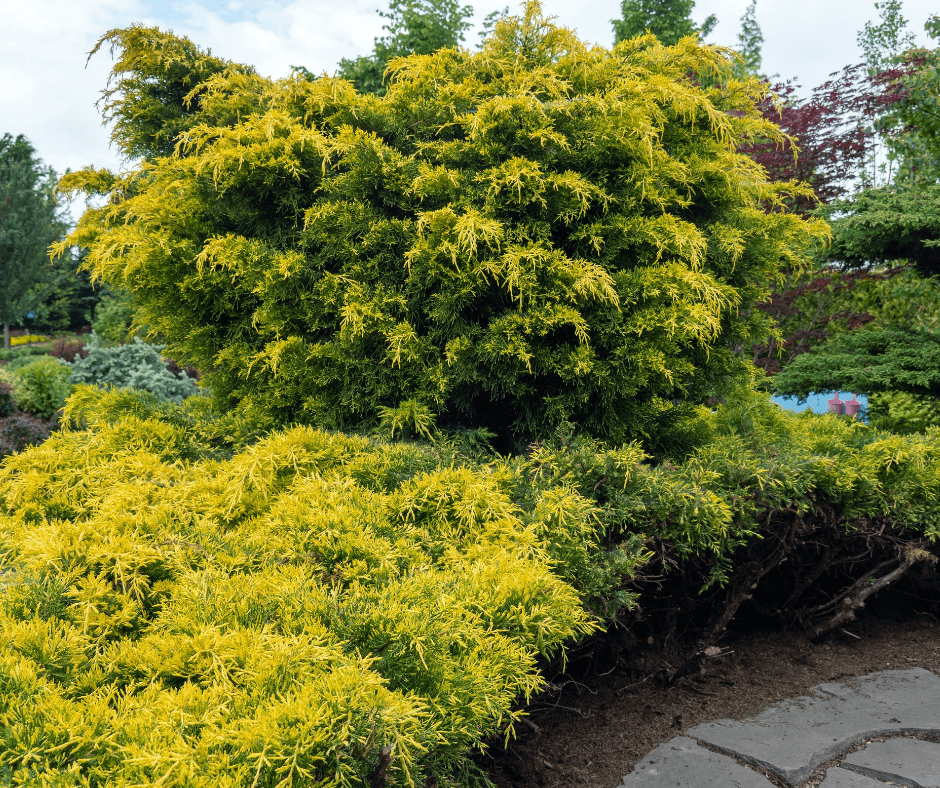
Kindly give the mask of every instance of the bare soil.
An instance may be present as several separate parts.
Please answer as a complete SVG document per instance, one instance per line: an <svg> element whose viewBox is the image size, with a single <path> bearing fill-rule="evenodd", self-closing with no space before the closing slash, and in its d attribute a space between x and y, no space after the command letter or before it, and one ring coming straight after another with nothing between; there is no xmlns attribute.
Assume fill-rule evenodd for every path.
<svg viewBox="0 0 940 788"><path fill-rule="evenodd" d="M751 716L782 700L804 694L816 684L887 670L922 667L940 674L940 623L936 601L898 594L875 601L852 622L815 641L800 633L753 629L728 631L720 643L721 654L704 659L701 671L667 685L603 665L596 657L597 649L571 652L565 672L549 676L551 688L527 706L529 724L516 725L517 735L506 748L501 739L494 739L476 761L500 788L529 786L615 788L647 752L693 725L726 718L740 719Z"/></svg>

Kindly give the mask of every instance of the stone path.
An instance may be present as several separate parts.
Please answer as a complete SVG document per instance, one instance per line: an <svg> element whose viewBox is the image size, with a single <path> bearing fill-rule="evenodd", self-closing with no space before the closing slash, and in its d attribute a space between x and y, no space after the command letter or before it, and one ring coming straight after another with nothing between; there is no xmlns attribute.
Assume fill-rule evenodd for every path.
<svg viewBox="0 0 940 788"><path fill-rule="evenodd" d="M797 786L807 781L818 767L847 753L858 744L868 742L865 747L845 757L840 765L828 769L820 788L884 788L888 785L916 788L940 788L940 744L906 737L920 733L940 736L940 676L919 667L913 670L880 672L844 682L821 684L811 690L811 695L779 703L755 717L739 721L725 720L699 725L650 752L623 781L621 788L773 788L773 784L760 772L739 764L736 760L751 764L779 777L786 785ZM880 743L869 740L884 736L894 736Z"/></svg>

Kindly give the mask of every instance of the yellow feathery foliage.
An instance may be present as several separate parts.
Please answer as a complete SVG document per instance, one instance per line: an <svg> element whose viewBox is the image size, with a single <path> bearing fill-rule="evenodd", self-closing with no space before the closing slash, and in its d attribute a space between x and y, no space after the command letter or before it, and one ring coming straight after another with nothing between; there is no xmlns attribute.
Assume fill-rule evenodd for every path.
<svg viewBox="0 0 940 788"><path fill-rule="evenodd" d="M119 177L91 169L65 176L61 189L110 195L109 204L88 210L66 243L90 248L86 263L95 276L132 291L142 322L167 339L172 356L196 363L223 408L241 404L284 424L300 421L327 428L371 427L407 402L425 408L440 426L486 426L504 441L530 442L569 420L605 440L640 440L657 452L676 442L692 408L747 377L746 364L735 353L770 330L754 304L766 298L782 264L798 270L828 231L825 224L786 213L783 200L800 184L774 185L738 148L752 138L783 139L755 108L766 88L757 80L734 80L726 51L687 39L667 48L648 35L607 49L588 45L546 19L534 0L519 15L502 21L480 52L452 49L392 60L385 95L360 94L337 78L270 80L199 50L192 42L155 29L136 27L108 32L98 46L110 45L118 57L104 101L116 145L141 164Z"/></svg>
<svg viewBox="0 0 940 788"><path fill-rule="evenodd" d="M270 431L235 414L214 415L201 397L173 404L136 392L79 387L66 406L62 431L0 464L0 781L14 785L155 786L365 786L389 755L389 785L473 784L470 753L492 735L511 736L523 702L544 685L536 662L613 620L623 623L645 594L685 589L690 638L697 604L707 610L737 588L736 560L753 567L749 551L781 540L780 525L801 517L810 556L817 540L884 538L927 556L940 536L940 451L935 433L909 437L880 433L852 420L785 413L754 393L698 417L699 446L681 464L651 463L638 443L613 446L561 432L514 458L473 459L470 437L440 432L433 443L391 443L381 438L328 433L306 426ZM645 587L641 576L665 554L681 573L660 564ZM657 634L665 622L651 619L644 625ZM811 574L816 564L793 561Z"/></svg>
<svg viewBox="0 0 940 788"><path fill-rule="evenodd" d="M469 750L494 733L509 736L519 713L513 704L543 686L534 659L595 628L575 589L554 573L543 542L510 498L508 475L497 469L437 466L441 457L420 449L298 427L271 435L227 458L182 459L193 436L155 411L180 412L140 395L111 391L83 412L84 388L68 407L67 418L90 425L87 430L62 430L33 452L10 457L0 471L0 774L13 785L49 779L91 785L362 786L378 766L383 747L391 747L390 785L413 786L466 767Z"/></svg>

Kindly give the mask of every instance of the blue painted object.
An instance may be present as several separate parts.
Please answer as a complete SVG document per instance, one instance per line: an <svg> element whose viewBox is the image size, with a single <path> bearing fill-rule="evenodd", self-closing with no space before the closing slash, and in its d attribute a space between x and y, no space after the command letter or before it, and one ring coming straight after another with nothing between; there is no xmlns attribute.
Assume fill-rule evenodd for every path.
<svg viewBox="0 0 940 788"><path fill-rule="evenodd" d="M810 395L802 404L796 396L773 396L772 401L776 404L788 410L799 412L809 409L815 413L823 414L828 412L828 400L832 399L836 392L832 391ZM856 396L862 407L858 417L864 421L867 421L868 406L867 395L860 394ZM853 394L845 392L839 392L839 397L843 402L852 398Z"/></svg>

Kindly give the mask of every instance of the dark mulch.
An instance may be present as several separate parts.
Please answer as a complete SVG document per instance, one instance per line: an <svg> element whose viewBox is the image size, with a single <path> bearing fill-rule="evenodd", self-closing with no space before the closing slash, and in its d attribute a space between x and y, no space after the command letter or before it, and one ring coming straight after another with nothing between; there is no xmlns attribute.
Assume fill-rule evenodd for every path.
<svg viewBox="0 0 940 788"><path fill-rule="evenodd" d="M885 670L924 667L940 674L940 624L935 603L898 592L875 601L849 625L814 642L801 634L777 631L729 631L721 641L722 655L706 659L702 672L687 676L668 686L614 669L605 675L589 654L573 652L565 673L550 677L555 689L540 696L528 708L531 725L517 725L517 737L505 749L501 740L494 740L477 761L500 788L532 786L615 788L646 753L691 726L724 718L750 717L781 700L799 696L817 684Z"/></svg>
<svg viewBox="0 0 940 788"><path fill-rule="evenodd" d="M46 419L30 414L17 411L11 414L0 418L0 459L8 455L20 452L29 446L41 443L46 440L57 425L57 419Z"/></svg>

